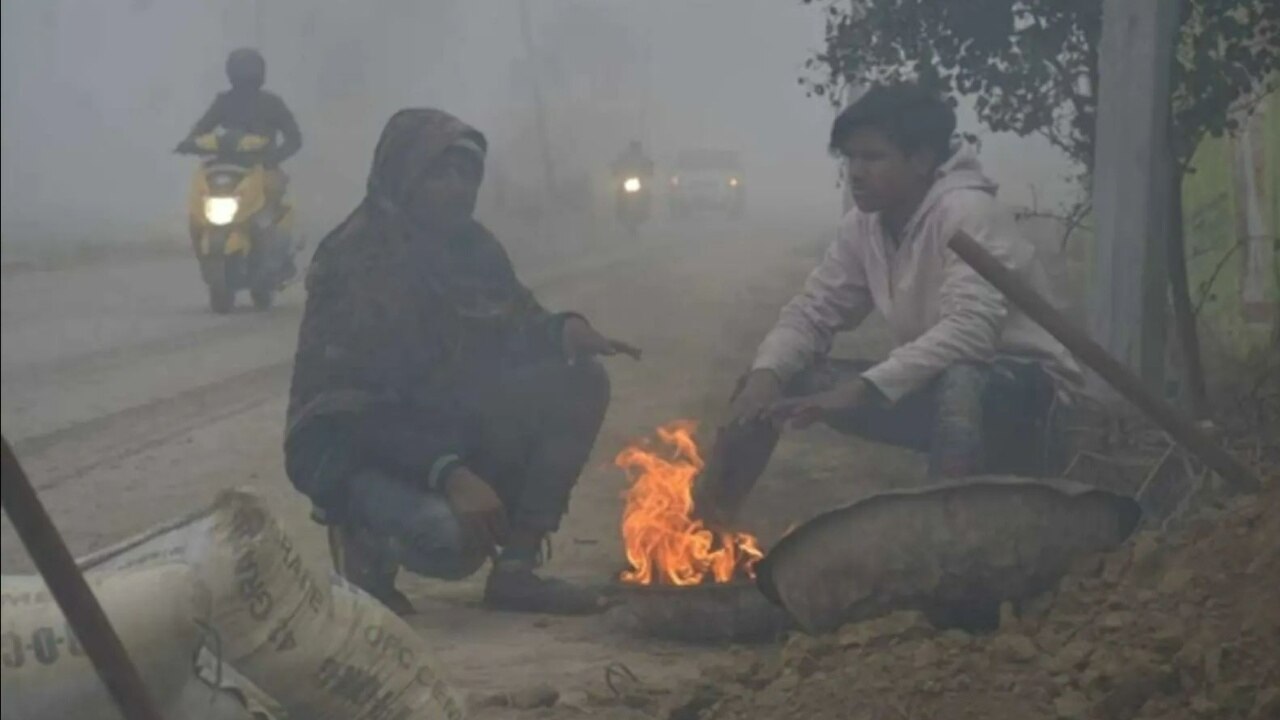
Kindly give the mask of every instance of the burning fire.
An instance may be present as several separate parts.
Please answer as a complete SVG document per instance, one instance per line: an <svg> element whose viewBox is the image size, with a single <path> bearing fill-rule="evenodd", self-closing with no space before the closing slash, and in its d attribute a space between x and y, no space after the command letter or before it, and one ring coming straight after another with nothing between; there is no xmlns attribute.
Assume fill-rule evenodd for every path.
<svg viewBox="0 0 1280 720"><path fill-rule="evenodd" d="M626 554L631 569L621 573L622 582L642 585L659 584L682 586L696 585L705 582L728 583L739 573L754 577L753 565L764 556L755 537L745 533L713 531L692 516L693 506L692 492L694 480L704 465L693 436L696 425L691 421L676 421L659 428L657 434L662 447L656 450L647 442L626 447L616 458L614 463L626 472L630 483L623 515L622 530Z"/></svg>

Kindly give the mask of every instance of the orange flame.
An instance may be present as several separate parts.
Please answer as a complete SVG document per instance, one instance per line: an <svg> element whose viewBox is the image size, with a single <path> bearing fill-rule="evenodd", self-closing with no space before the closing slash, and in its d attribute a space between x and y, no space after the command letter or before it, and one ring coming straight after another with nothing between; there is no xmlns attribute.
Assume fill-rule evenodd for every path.
<svg viewBox="0 0 1280 720"><path fill-rule="evenodd" d="M647 442L632 445L621 451L614 463L626 472L630 483L623 514L622 531L627 559L631 568L620 575L623 582L642 585L657 584L688 586L705 582L728 583L739 573L754 577L753 565L764 556L754 536L744 533L713 531L692 516L693 507L692 490L694 481L704 464L693 436L697 425L691 421L679 420L658 428L657 435L666 452L656 451Z"/></svg>

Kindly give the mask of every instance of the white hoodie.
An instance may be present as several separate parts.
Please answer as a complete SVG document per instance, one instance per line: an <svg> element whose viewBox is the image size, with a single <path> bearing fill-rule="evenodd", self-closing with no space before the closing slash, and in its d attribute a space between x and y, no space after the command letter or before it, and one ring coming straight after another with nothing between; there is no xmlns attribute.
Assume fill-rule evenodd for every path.
<svg viewBox="0 0 1280 720"><path fill-rule="evenodd" d="M946 247L957 231L964 231L1046 297L1051 297L1049 279L1034 246L1020 235L1013 214L995 199L996 184L984 175L973 150L964 145L939 169L937 179L919 208L903 229L901 242L895 249L877 214L851 210L842 221L838 237L808 279L802 292L783 308L780 319L760 347L753 368L774 370L786 381L830 351L835 332L856 328L874 308L886 317L896 348L863 376L892 403L925 385L945 368L963 361L986 362L1001 356L1040 362L1067 398L1082 384L1081 371L1068 351L1037 324L1011 306L1004 296Z"/></svg>

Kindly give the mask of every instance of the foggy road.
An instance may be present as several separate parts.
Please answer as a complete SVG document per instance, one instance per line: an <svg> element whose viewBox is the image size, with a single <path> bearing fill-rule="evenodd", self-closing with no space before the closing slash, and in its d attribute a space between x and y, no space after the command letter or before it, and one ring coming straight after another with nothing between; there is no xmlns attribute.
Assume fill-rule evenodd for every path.
<svg viewBox="0 0 1280 720"><path fill-rule="evenodd" d="M289 289L271 313L238 312L229 317L210 314L195 262L187 257L14 275L3 280L3 431L21 456L57 455L68 460L64 470L36 481L43 488L90 470L96 462L120 456L216 416L253 406L269 386L285 379L301 309L301 290Z"/></svg>
<svg viewBox="0 0 1280 720"><path fill-rule="evenodd" d="M830 21L808 3L753 0L528 3L523 9L457 0L377 4L309 2L173 4L117 0L80 6L37 0L4 3L2 282L0 289L0 424L73 555L81 557L210 505L221 492L240 487L260 496L289 532L301 557L322 574L332 568L324 531L285 474L282 444L292 362L306 295L295 283L269 311L213 315L193 256L149 256L156 248L184 247L197 163L170 152L234 82L225 65L232 48L254 48L264 56L265 76L256 81L287 112L255 112L271 127L290 114L306 140L284 166L301 236L311 247L364 196L380 129L402 108L431 107L448 111L485 134L484 177L474 210L508 248L519 276L549 310L580 312L603 334L643 348L643 362L609 358L612 404L543 569L552 577L613 586L626 561L620 530L626 475L613 464L618 452L677 418L701 423L704 446L757 347L835 234L841 200L830 144L835 98L810 94ZM563 618L489 612L481 607L486 572L459 581L445 582L401 574L398 585L420 613L406 621L429 642L449 680L465 693L495 693L546 684L560 692L558 706L539 716L615 718L587 698L607 695L604 670L619 665L634 672L643 691L675 687L729 656L726 650L639 639L611 617ZM818 430L786 436L739 519L766 549L795 522L884 487L908 485L924 475L919 456ZM981 138L1002 191L1051 212L1068 196L1059 180L1079 170L1052 147L985 133ZM652 215L635 238L615 227L622 191L637 192L619 162L637 147ZM885 324L873 322L836 344L841 356L867 358L886 352ZM16 576L35 572L7 517L0 519L0 572ZM677 217L700 187L709 187L718 212ZM975 130L973 99L961 99L962 130ZM733 157L714 169L687 162L691 157ZM501 708L478 708L475 720L512 717ZM109 264L60 266L106 258Z"/></svg>
<svg viewBox="0 0 1280 720"><path fill-rule="evenodd" d="M79 561L156 702L244 674L296 718L412 716L415 692L456 689L468 720L958 718L1272 716L1280 559L1280 488L1227 497L1210 473L1090 377L1081 385L1071 354L947 248L959 227L1081 328L1162 315L1150 279L1168 276L1176 353L1164 353L1163 322L1115 324L1134 338L1110 348L1120 361L1168 360L1167 384L1229 453L1277 478L1276 300L1265 240L1275 234L1277 75L1275 0L1165 3L983 3L958 24L939 0L898 3L777 0L464 2L3 0L0 147L0 426L69 553ZM355 380L435 412L440 389L414 383L513 344L511 277L465 219L493 231L522 282L548 311L587 321L559 325L568 352L642 351L599 358L608 373L558 378L593 397L576 408L563 387L448 389L456 401L507 417L427 417L429 437L307 449L321 514L285 473L284 438L308 261L331 232L341 307L319 323L323 356L313 389L342 407ZM9 502L0 517L0 575L5 576L4 715L40 720L110 712L76 639L95 644L72 605L62 619L12 522L23 510ZM1016 494L1068 458L1069 494L1101 507L1133 493L1147 516L1127 541L1112 521L1081 545L1027 520L1001 524L959 507L940 523L912 513L924 488L955 479ZM253 252L244 285L262 291L277 228L288 224L300 276L261 312L243 290L230 314L217 282L212 303L190 237L244 233ZM739 633L757 622L756 569L766 593L843 609L844 626L824 639L793 622L754 647ZM825 544L850 503L903 510L902 542ZM481 545L491 552L471 576L442 579L395 568L394 586L413 609L393 620L363 588L383 590L382 559L446 575ZM202 539L182 530L194 517L241 492L257 500ZM533 614L578 604L534 573L608 596L595 615ZM448 534L416 528L442 512L462 521L463 553L449 558ZM557 477L557 463L579 460L607 393L607 411L578 478ZM331 555L331 522L379 557ZM1175 229L1168 252L1147 253L1138 228ZM161 542L110 568L92 563L146 537ZM183 555L184 575L125 575ZM353 463L406 484L381 493L367 472L338 477ZM646 454L655 492L627 461ZM393 467L418 450L431 472ZM666 575L647 586L631 582L646 566ZM393 491L434 495L407 509ZM509 357L463 371L482 380ZM821 552L789 551L807 532Z"/></svg>
<svg viewBox="0 0 1280 720"><path fill-rule="evenodd" d="M126 264L15 274L3 280L3 426L7 437L22 457L59 456L59 471L36 482L45 488L89 471L98 464L123 457L218 418L240 414L266 401L288 378L304 294L298 282L286 290L270 313L253 312L245 297L233 315L223 317L209 312L194 259L176 258ZM604 264L623 262L660 246L661 242L634 247L618 243L599 253L524 273L537 290L564 282Z"/></svg>
<svg viewBox="0 0 1280 720"><path fill-rule="evenodd" d="M288 382L304 294L297 283L284 292L273 310L262 314L243 307L229 317L210 314L194 260L171 257L135 263L13 274L2 279L3 432L32 473L37 489L85 498L78 490L100 486L102 476L149 466L157 456L173 454L182 471L159 484L176 492L185 484L184 475L202 469L200 458L184 458L174 448L192 451L190 436L245 427L269 418L271 428L223 450L242 455L276 452L281 434L282 402ZM671 252L690 247L731 249L737 241L726 237L725 228L693 226L671 229L656 226L636 243L601 243L601 251L538 268L518 268L525 280L553 308L564 294L606 291L596 283L600 278L647 273ZM99 517L91 534L96 538L117 537L121 529ZM146 494L157 489L148 477L132 477L126 484ZM115 504L123 498L95 491L92 504ZM584 310L607 302L605 298L589 298ZM22 553L6 542L5 559ZM130 521L127 529L138 529L146 524ZM194 508L193 502L179 501L184 510ZM59 509L55 496L51 503L56 518Z"/></svg>

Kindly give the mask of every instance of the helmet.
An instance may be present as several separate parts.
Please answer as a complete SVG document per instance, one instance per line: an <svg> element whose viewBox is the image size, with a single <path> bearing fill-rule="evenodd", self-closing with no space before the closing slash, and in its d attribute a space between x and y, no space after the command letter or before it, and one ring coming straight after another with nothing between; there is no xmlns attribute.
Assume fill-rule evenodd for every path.
<svg viewBox="0 0 1280 720"><path fill-rule="evenodd" d="M232 51L226 60L226 73L233 88L257 89L261 88L265 80L266 63L264 58L257 50L250 48L242 48Z"/></svg>

